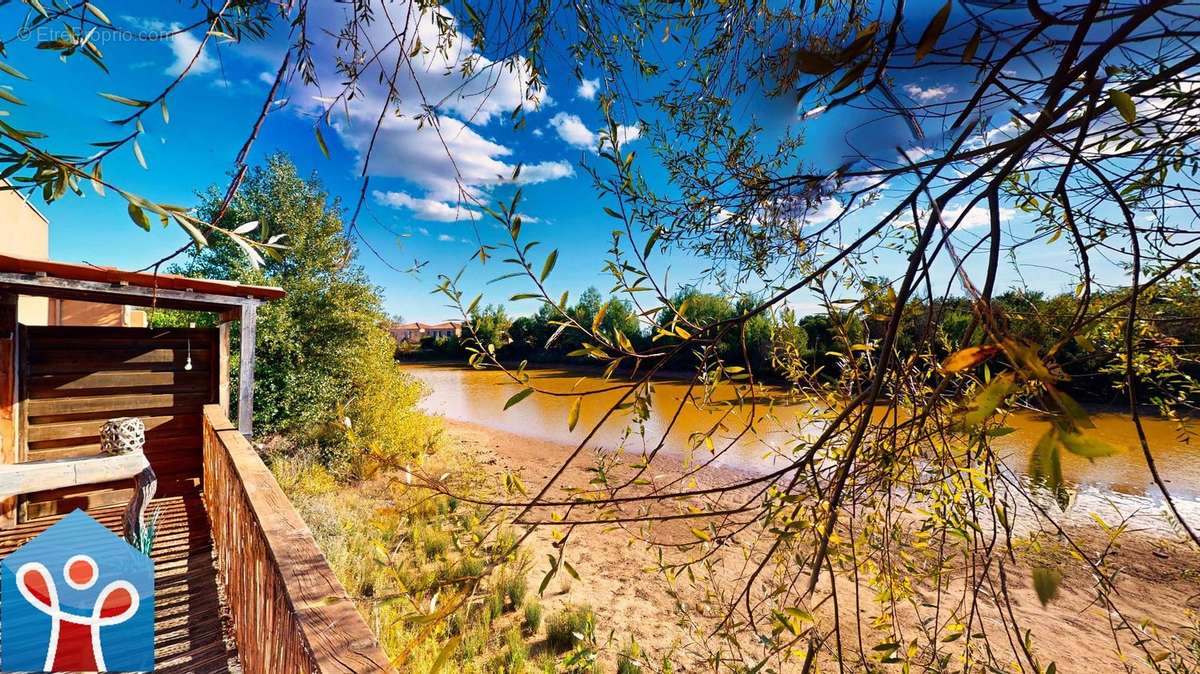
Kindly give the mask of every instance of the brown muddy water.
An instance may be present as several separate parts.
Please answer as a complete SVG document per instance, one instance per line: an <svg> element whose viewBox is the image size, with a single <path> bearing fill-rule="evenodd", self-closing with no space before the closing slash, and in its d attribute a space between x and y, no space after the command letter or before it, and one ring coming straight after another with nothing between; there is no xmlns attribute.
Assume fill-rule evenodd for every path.
<svg viewBox="0 0 1200 674"><path fill-rule="evenodd" d="M405 366L412 374L427 383L430 393L422 404L428 412L524 436L567 444L578 444L623 392L615 391L584 397L576 430L569 431L567 420L576 393L612 387L613 383L585 373L555 369L529 370L538 388L568 395L533 395L505 411L505 402L522 388L502 372L444 365L411 365ZM645 425L645 435L629 431L628 416L611 417L597 432L592 444L609 449L619 447L635 453L654 446L666 431L665 450L680 457L692 443L689 434L711 427L724 417L728 430L717 432L713 438L720 465L755 474L785 464L796 437L815 436L821 425L809 406L793 404L758 405L753 412L756 433L736 437L752 414L749 406L733 410L721 405L680 404L688 394L687 383L660 380L653 383L651 417ZM1077 506L1089 511L1154 514L1162 510L1162 497L1146 465L1129 415L1103 411L1091 415L1097 429L1088 431L1124 449L1119 455L1092 461L1063 452L1063 474L1073 485ZM1157 465L1186 516L1200 518L1200 437L1188 439L1187 432L1200 432L1200 420L1188 421L1182 433L1178 424L1152 417L1143 421ZM1011 413L1005 423L1015 431L993 440L993 449L1016 474L1024 473L1031 449L1048 425L1046 420L1033 413ZM702 447L697 459L712 456ZM704 393L698 387L691 393L696 398Z"/></svg>

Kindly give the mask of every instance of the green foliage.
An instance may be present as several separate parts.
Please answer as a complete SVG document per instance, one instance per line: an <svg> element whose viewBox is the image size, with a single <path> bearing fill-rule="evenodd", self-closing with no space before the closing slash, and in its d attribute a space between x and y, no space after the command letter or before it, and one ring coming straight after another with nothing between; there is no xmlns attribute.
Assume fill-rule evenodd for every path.
<svg viewBox="0 0 1200 674"><path fill-rule="evenodd" d="M519 610L524 604L528 591L528 583L524 572L520 568L507 572L501 576L497 586L502 595L507 602L511 610Z"/></svg>
<svg viewBox="0 0 1200 674"><path fill-rule="evenodd" d="M570 650L587 638L593 633L595 618L591 608L584 606L566 606L547 621L546 630L546 640L549 647L557 651L562 652Z"/></svg>
<svg viewBox="0 0 1200 674"><path fill-rule="evenodd" d="M505 345L508 340L508 331L512 323L502 305L489 304L481 309L477 308L469 314L469 326L465 331L471 335L471 343L478 348L493 351Z"/></svg>
<svg viewBox="0 0 1200 674"><path fill-rule="evenodd" d="M444 557L451 544L450 535L446 532L434 527L422 527L415 530L413 536L414 543L427 560L435 560Z"/></svg>
<svg viewBox="0 0 1200 674"><path fill-rule="evenodd" d="M393 360L394 342L383 327L386 321L380 292L355 262L355 251L344 232L340 202L330 198L316 178L304 178L286 157L274 154L263 166L251 168L221 223L257 221L260 238L281 236L288 249L279 259L267 258L259 268L252 264L240 246L226 238L217 238L170 271L192 276L283 287L288 296L260 307L256 367L255 430L260 434L282 433L301 443L316 441L323 445L326 463L348 469L353 477L369 476L375 464L414 455L431 442L425 421L415 408L423 392L418 382L401 372ZM196 210L206 219L218 215L224 194L214 186L204 194ZM155 315L156 325L182 320L177 314Z"/></svg>
<svg viewBox="0 0 1200 674"><path fill-rule="evenodd" d="M529 650L521 633L516 627L506 632L505 641L505 649L501 656L499 671L509 674L519 674L524 671L529 657Z"/></svg>
<svg viewBox="0 0 1200 674"><path fill-rule="evenodd" d="M641 674L645 671L643 665L643 654L641 648L636 641L631 639L629 643L618 656L617 663L617 674Z"/></svg>
<svg viewBox="0 0 1200 674"><path fill-rule="evenodd" d="M535 634L540 630L542 621L543 611L542 605L536 598L527 602L524 607L522 623L522 627L527 634Z"/></svg>

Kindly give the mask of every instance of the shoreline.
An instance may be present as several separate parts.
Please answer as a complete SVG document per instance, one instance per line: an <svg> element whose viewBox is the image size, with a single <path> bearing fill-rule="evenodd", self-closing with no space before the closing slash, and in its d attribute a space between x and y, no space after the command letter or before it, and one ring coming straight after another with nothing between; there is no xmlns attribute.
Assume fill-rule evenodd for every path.
<svg viewBox="0 0 1200 674"><path fill-rule="evenodd" d="M526 372L565 372L600 377L605 369L584 363L538 363L530 362L525 369ZM429 368L448 368L466 371L476 370L461 360L447 359L417 360L407 359L396 359L396 363L404 367ZM1105 403L1081 399L1080 403L1089 414L1128 414L1127 406L1117 403ZM664 370L656 373L651 377L651 381L681 384L690 384L695 375L695 371L681 370ZM1159 408L1151 403L1143 402L1139 407L1140 416L1147 420L1168 420L1159 413ZM790 395L781 382L768 379L756 381L756 386L773 389L784 395ZM1023 405L1013 411L1034 415L1045 415L1043 411ZM624 375L628 374L623 368L616 371L624 382L636 381ZM1182 417L1187 421L1200 424L1200 415ZM507 368L515 370L519 363L503 363ZM881 398L876 406L887 404L888 398ZM495 368L487 368L486 371L495 371Z"/></svg>
<svg viewBox="0 0 1200 674"><path fill-rule="evenodd" d="M699 590L681 585L672 589L655 569L655 559L647 545L636 540L628 531L615 526L581 525L567 547L566 558L580 572L579 582L559 573L542 601L551 610L575 603L589 603L597 613L597 631L616 635L616 644L633 637L652 653L674 652L680 672L702 671L704 626L715 620L718 607L693 594ZM1013 611L1036 637L1036 650L1048 662L1055 659L1059 672L1118 671L1123 658L1115 652L1106 614L1096 606L1092 572L1069 554L1055 537L1039 533L1017 551L1019 563L1009 569ZM1120 571L1113 600L1132 620L1153 618L1153 624L1171 634L1188 627L1187 613L1200 611L1200 553L1175 540L1132 529L1121 536L1115 558ZM510 472L519 476L530 494L536 493L575 447L491 428L481 424L440 417L444 427L444 440L469 457L494 478ZM1056 599L1043 608L1031 583L1032 565L1039 560L1063 569L1063 579ZM557 553L552 526L542 526L529 539L533 561L529 581L536 588L545 570L546 555ZM1069 534L1090 554L1110 544L1098 527L1068 526ZM702 487L749 475L723 467L711 467L694 477ZM588 461L583 456L563 473L562 484L586 486ZM663 455L654 461L655 475L667 475L684 467L676 458ZM1134 671L1151 671L1124 636L1122 646ZM980 618L1000 637L1001 616ZM685 525L656 529L656 533L679 533L690 539ZM843 621L854 621L854 612L842 615Z"/></svg>

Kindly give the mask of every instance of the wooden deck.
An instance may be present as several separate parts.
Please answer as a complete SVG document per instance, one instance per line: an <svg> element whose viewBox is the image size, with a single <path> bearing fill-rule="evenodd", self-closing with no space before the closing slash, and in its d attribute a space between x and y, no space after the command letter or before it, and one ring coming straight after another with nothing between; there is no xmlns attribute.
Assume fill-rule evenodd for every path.
<svg viewBox="0 0 1200 674"><path fill-rule="evenodd" d="M155 566L155 610L156 674L220 674L241 672L226 609L222 602L213 560L210 527L199 493L155 499L147 510L149 516L159 509L158 528L152 555ZM58 520L54 517L0 532L0 559ZM123 506L92 509L89 514L119 535Z"/></svg>

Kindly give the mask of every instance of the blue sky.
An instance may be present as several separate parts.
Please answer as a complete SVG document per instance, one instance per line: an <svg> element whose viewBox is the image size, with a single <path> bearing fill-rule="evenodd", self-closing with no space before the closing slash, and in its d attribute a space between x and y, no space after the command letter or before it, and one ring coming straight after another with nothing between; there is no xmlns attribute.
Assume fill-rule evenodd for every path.
<svg viewBox="0 0 1200 674"><path fill-rule="evenodd" d="M596 136L603 123L594 98L600 85L596 72L579 79L566 61L553 68L524 129L513 131L506 112L526 96L502 74L491 80L497 87L487 99L468 89L444 103L442 140L405 117L388 118L373 154L371 194L358 224L361 233L383 260L360 243L360 261L385 292L388 311L411 320L436 320L452 316L441 297L431 294L438 272L453 274L465 266L464 287L487 291L486 300L501 301L519 289L515 283L486 286L484 282L507 271L494 262L483 268L467 261L476 250L476 230L485 241L500 241L505 233L456 203L455 168L479 198L502 195L512 188L498 185L495 176L523 163L525 234L543 242L542 255L557 247L561 253L551 286L577 293L592 284L606 291L612 281L600 270L614 221L605 215L581 163L595 161ZM275 35L264 41L205 48L189 75L168 99L170 123L150 114L140 143L150 170L141 169L130 151L105 161L105 178L161 203L192 204L197 190L227 183L226 175L263 101L286 44L286 35ZM29 105L11 108L11 124L50 133L52 148L86 154L90 143L118 137L120 131L105 121L130 109L100 98L97 91L144 99L158 93L198 48L201 30L165 41L151 42L111 39L100 43L112 72L107 75L78 55L63 64L54 53L33 48L45 34L7 41L9 57L32 81L5 80ZM359 191L359 161L378 111L369 88L348 117L338 116L325 134L332 156L326 160L313 140L312 121L339 77L331 71L319 73L328 88L317 91L292 81L256 141L251 163L276 150L286 151L304 172L316 171L332 193L352 205ZM34 201L51 221L51 257L131 268L143 267L187 240L179 228L140 230L129 221L124 200L111 194L104 199L88 191L84 198L70 196L49 205ZM861 119L847 111L820 116L806 124L807 156L836 165L847 152L846 135ZM117 26L133 30L162 30L195 15L175 3L109 2L101 5ZM694 278L705 265L682 251L657 259L658 272L670 267L672 282ZM913 101L936 101L953 91L953 82L916 81L903 83ZM867 141L894 148L907 137L900 123L873 126ZM415 77L428 94L453 85L433 62ZM650 150L633 117L623 120L629 147L647 156ZM1030 265L1061 266L1064 249L1054 247L1029 253ZM24 6L14 3L0 9L0 25L17 25ZM395 272L388 265L405 268L415 260L430 261L418 275ZM319 3L333 30L340 24L334 3ZM1059 291L1063 282L1050 275L1036 279L1038 287ZM880 273L895 273L899 260L881 259ZM441 140L452 145L457 165L447 163ZM333 45L317 40L317 56L332 54ZM535 310L534 303L509 305L515 314ZM786 114L777 124L796 124L795 118ZM1017 279L1005 270L1001 287ZM650 163L650 177L661 176Z"/></svg>

